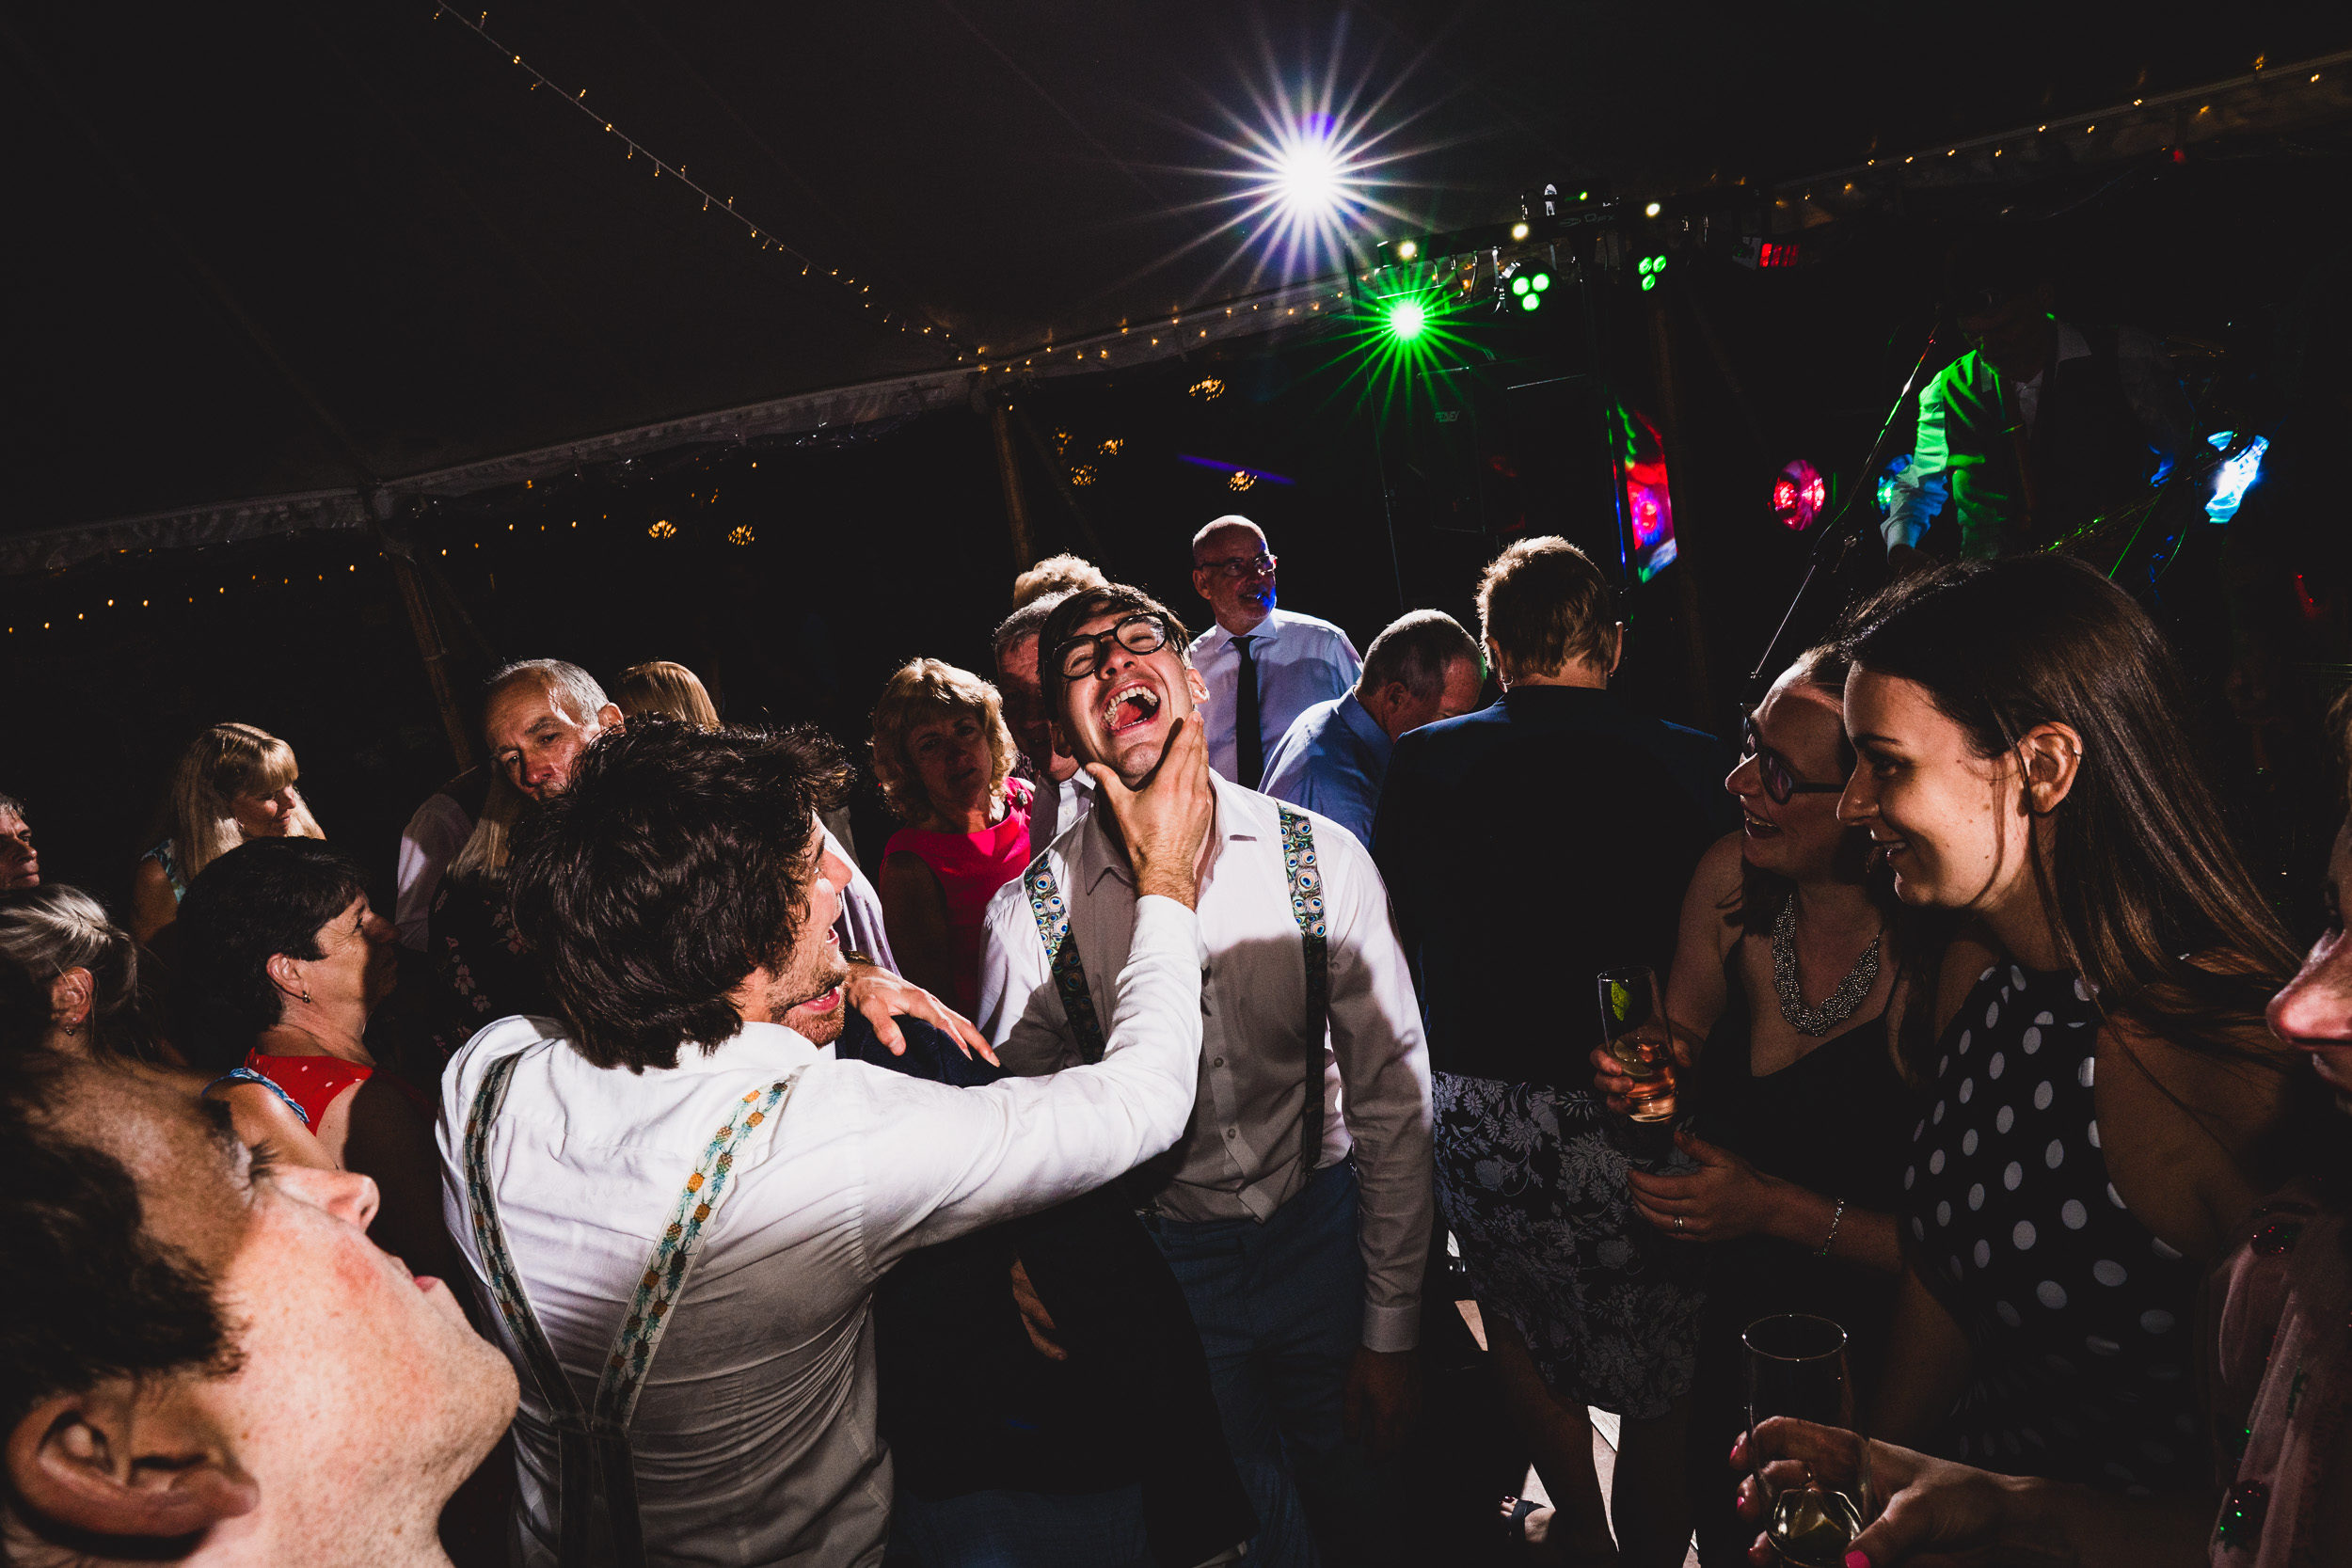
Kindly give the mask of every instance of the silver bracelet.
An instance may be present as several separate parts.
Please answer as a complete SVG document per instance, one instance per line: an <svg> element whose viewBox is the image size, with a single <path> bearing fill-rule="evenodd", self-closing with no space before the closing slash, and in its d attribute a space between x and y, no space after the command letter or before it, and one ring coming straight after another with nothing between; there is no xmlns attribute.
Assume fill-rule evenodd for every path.
<svg viewBox="0 0 2352 1568"><path fill-rule="evenodd" d="M1836 1200L1831 1226L1824 1241L1814 1256L1818 1258L1828 1258L1834 1244L1847 1202L1841 1197Z"/></svg>

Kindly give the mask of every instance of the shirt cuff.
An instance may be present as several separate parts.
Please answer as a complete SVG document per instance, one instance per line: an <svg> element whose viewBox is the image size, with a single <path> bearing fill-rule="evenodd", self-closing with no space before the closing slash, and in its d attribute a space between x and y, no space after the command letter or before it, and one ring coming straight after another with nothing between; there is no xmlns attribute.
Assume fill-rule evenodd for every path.
<svg viewBox="0 0 2352 1568"><path fill-rule="evenodd" d="M1173 898L1153 895L1138 897L1135 906L1135 920L1130 943L1130 956L1143 948L1178 951L1191 957L1198 949L1198 918L1195 911Z"/></svg>
<svg viewBox="0 0 2352 1568"><path fill-rule="evenodd" d="M1369 1302L1365 1303L1361 1343L1363 1348L1376 1353L1391 1354L1411 1351L1418 1345L1422 1306L1417 1302L1406 1305L1382 1307Z"/></svg>
<svg viewBox="0 0 2352 1568"><path fill-rule="evenodd" d="M1918 523L1899 512L1888 516L1883 524L1881 531L1889 550L1899 546L1915 547L1925 530Z"/></svg>

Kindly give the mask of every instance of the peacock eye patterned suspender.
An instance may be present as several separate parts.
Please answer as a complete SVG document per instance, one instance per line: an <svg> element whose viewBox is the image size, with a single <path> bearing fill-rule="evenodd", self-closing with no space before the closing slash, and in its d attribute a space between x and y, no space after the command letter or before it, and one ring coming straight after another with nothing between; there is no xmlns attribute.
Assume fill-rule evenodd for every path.
<svg viewBox="0 0 2352 1568"><path fill-rule="evenodd" d="M1306 974L1305 1036L1306 1047L1305 1101L1302 1109L1302 1174L1312 1174L1319 1157L1323 1132L1326 1033L1328 1020L1329 966L1325 905L1310 817L1287 805L1278 803L1283 857L1294 918L1301 935Z"/></svg>
<svg viewBox="0 0 2352 1568"><path fill-rule="evenodd" d="M1325 1041L1328 1020L1329 969L1326 908L1310 816L1278 801L1281 847L1293 917L1301 936L1305 976L1306 1073L1301 1132L1303 1169L1311 1173L1321 1151ZM1045 852L1041 852L1024 874L1024 882L1056 987L1084 1062L1100 1061L1107 1041L1085 975L1071 922L1071 907L1055 883Z"/></svg>
<svg viewBox="0 0 2352 1568"><path fill-rule="evenodd" d="M1054 880L1045 851L1041 851L1024 874L1025 890L1049 960L1049 969L1084 1062L1100 1062L1107 1042L1083 970L1070 918L1070 908Z"/></svg>
<svg viewBox="0 0 2352 1568"><path fill-rule="evenodd" d="M744 1094L729 1107L726 1120L707 1140L645 1262L600 1372L593 1411L584 1412L539 1323L507 1247L485 1163L488 1134L520 1056L511 1054L491 1065L470 1107L463 1144L469 1205L492 1297L515 1337L554 1418L562 1448L560 1564L566 1568L586 1562L592 1458L602 1470L609 1519L623 1568L644 1564L644 1554L627 1430L655 1354L687 1284L707 1226L731 1189L736 1150L754 1131L780 1113L802 1074L797 1073Z"/></svg>

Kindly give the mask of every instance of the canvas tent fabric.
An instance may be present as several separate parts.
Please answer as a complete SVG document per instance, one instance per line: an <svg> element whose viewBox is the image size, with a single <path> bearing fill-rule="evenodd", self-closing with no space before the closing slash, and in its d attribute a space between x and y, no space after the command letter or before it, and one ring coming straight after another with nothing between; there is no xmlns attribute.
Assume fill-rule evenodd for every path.
<svg viewBox="0 0 2352 1568"><path fill-rule="evenodd" d="M1058 0L992 8L942 0L817 9L723 0L685 10L631 0L519 0L481 21L549 86L427 1L389 7L14 12L0 21L0 132L13 150L18 226L0 496L0 570L49 570L103 549L221 541L291 528L364 527L401 496L462 493L654 447L882 419L968 402L981 347L1026 373L1080 373L1079 344L1120 356L1195 349L1260 325L1214 314L1234 301L1295 307L1331 285L1331 257L1269 261L1264 219L1226 230L1244 127L1323 108L1378 126L1406 180L1371 227L1398 232L1490 221L1546 181L1591 181L1625 194L1772 181L1903 148L2214 79L2217 62L2324 55L2326 21L2280 5L2210 13L2160 5L2097 49L2058 48L2049 7L1989 7L1964 30L1942 12L1845 22L1696 7L1378 5L1107 7ZM646 168L656 153L790 244L795 261ZM2333 77L2294 112L2342 113ZM554 97L560 85L621 129L612 134Z"/></svg>

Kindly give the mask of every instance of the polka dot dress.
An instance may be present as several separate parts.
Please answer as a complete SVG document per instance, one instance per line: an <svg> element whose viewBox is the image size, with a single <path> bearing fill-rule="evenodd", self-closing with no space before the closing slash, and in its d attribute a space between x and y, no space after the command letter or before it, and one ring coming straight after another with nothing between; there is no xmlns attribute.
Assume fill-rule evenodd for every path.
<svg viewBox="0 0 2352 1568"><path fill-rule="evenodd" d="M1943 1039L1928 1115L1919 1122L1903 1181L1902 1237L1922 1276L1969 1334L1975 1352L1971 1377L1937 1447L1953 1458L2007 1473L2050 1477L2135 1495L2200 1487L2211 1480L2195 1403L2193 1316L2201 1273L2129 1214L2107 1176L2093 1095L2098 1012L2078 976L2002 964L1985 972Z"/></svg>

